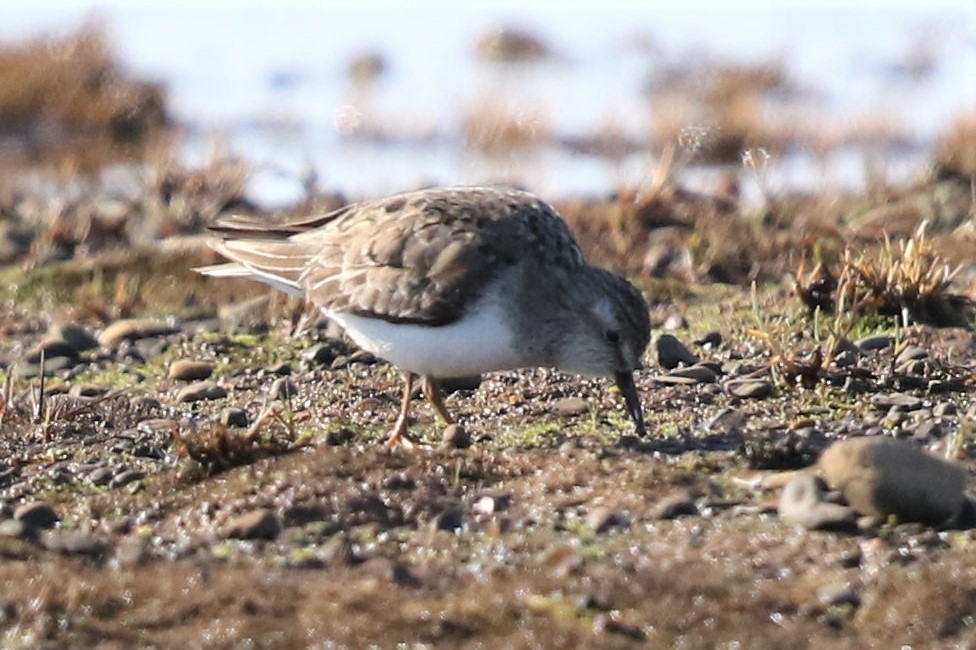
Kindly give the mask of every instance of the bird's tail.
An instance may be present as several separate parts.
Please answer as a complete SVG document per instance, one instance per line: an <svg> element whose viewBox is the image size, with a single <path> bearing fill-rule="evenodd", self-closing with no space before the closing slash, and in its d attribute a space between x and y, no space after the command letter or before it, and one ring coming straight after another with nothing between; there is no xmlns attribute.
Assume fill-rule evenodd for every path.
<svg viewBox="0 0 976 650"><path fill-rule="evenodd" d="M275 288L295 296L304 296L304 290L300 283L302 275L311 260L318 251L314 243L295 241L291 239L275 240L251 239L240 239L214 240L208 243L217 252L232 261L228 263L201 267L194 269L207 276L243 278L263 282Z"/></svg>

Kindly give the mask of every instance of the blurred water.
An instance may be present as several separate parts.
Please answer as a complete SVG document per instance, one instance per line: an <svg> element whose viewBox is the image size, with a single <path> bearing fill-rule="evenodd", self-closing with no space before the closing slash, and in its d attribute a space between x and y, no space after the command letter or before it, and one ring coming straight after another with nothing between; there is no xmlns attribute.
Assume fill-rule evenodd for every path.
<svg viewBox="0 0 976 650"><path fill-rule="evenodd" d="M671 71L701 60L725 63L781 63L805 99L804 111L796 116L853 124L883 116L907 136L907 148L839 151L823 161L802 150L771 161L768 184L774 188L858 187L863 181L866 156L895 181L919 173L937 137L958 115L976 108L976 3L783 9L653 5L643 9L541 8L529 4L496 9L431 7L368 10L308 4L278 7L115 4L94 11L82 3L1 6L0 38L8 40L72 30L86 20L105 21L125 63L133 72L166 81L177 120L188 129L184 154L190 162L209 156L216 136L229 151L256 164L252 190L263 202L284 203L300 197L300 175L313 168L322 186L355 196L382 194L426 183L472 183L511 177L551 198L579 193L603 193L647 177L656 163L653 150L610 160L549 145L502 160L470 155L460 136L464 112L502 99L535 115L556 138L610 131L644 138L653 128L648 87ZM557 53L555 60L531 67L503 68L476 59L473 42L493 25L516 25L541 36ZM376 51L390 63L389 71L367 90L354 87L345 74L350 56ZM380 126L395 139L383 142L343 137L342 124L351 122ZM919 76L906 68L920 62L930 67Z"/></svg>

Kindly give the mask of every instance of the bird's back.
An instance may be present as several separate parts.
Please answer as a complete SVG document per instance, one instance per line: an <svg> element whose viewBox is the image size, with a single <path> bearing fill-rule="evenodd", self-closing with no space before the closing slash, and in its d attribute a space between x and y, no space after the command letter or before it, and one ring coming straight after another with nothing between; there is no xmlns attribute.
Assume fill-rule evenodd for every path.
<svg viewBox="0 0 976 650"><path fill-rule="evenodd" d="M210 274L249 276L306 296L314 303L330 311L382 319L389 322L437 326L452 323L462 316L467 305L481 294L490 281L506 269L531 256L539 268L556 267L573 268L586 262L562 219L546 203L526 192L503 188L461 187L415 191L380 200L349 205L332 213L263 227L252 219L225 219L214 228L221 238L213 244L216 250L235 262L226 272Z"/></svg>

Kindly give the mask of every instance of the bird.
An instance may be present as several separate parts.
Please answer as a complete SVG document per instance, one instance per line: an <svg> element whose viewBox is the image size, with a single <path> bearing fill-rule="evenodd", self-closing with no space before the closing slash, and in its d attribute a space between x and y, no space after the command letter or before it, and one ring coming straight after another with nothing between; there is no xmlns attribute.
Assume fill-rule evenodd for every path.
<svg viewBox="0 0 976 650"><path fill-rule="evenodd" d="M549 204L527 191L499 186L455 186L423 189L350 204L323 215L305 216L273 224L254 216L227 216L212 225L209 246L230 262L195 269L206 276L254 279L310 302L344 329L355 344L401 369L404 387L398 415L385 444L411 446L415 442L408 432L409 409L415 384L419 379L424 396L447 425L456 423L441 397L440 380L529 367L549 367L583 376L613 378L620 391L639 437L647 433L634 375L651 337L648 306L639 290L622 276L588 263L565 222Z"/></svg>

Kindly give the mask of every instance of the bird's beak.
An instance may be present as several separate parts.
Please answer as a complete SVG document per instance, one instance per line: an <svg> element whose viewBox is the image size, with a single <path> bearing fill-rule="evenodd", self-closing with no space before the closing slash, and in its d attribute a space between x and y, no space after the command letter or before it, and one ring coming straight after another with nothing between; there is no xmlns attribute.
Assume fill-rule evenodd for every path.
<svg viewBox="0 0 976 650"><path fill-rule="evenodd" d="M634 422L637 435L643 437L646 435L646 431L640 399L635 384L632 372L620 372L615 375L616 384L624 396L628 413Z"/></svg>

